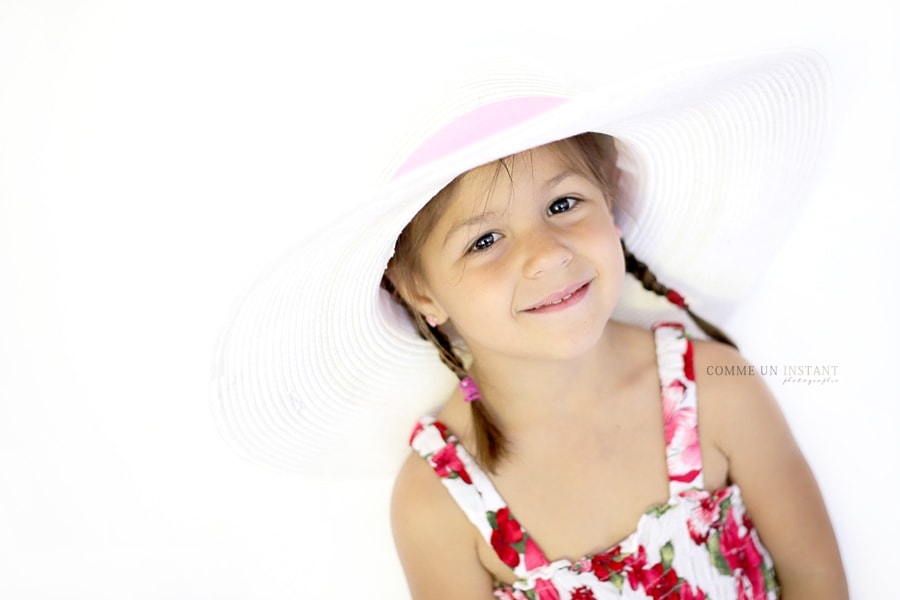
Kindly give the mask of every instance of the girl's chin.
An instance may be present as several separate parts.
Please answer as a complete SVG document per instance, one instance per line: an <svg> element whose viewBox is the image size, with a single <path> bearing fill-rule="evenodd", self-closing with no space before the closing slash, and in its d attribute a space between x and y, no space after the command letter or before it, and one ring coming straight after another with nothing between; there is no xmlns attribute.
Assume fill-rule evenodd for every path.
<svg viewBox="0 0 900 600"><path fill-rule="evenodd" d="M580 326L562 334L542 335L515 340L511 338L506 338L507 343L500 345L494 344L469 346L471 355L476 363L489 364L498 359L536 361L577 360L591 354L598 349L606 331L608 320L601 323L582 322Z"/></svg>

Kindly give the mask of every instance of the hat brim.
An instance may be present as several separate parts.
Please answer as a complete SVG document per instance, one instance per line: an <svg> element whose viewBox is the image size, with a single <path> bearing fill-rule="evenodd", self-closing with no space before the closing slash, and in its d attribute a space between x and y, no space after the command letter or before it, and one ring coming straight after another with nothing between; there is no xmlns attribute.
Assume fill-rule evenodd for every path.
<svg viewBox="0 0 900 600"><path fill-rule="evenodd" d="M583 132L605 133L616 137L623 180L618 219L630 249L705 314L722 319L767 264L797 210L821 143L827 112L829 79L824 61L812 52L790 52L648 75L575 94L463 146L437 155L410 169L401 168L370 197L354 205L335 225L302 242L272 265L241 298L218 344L209 394L221 434L238 453L251 460L312 476L380 476L394 472L408 451L404 443L415 419L436 409L451 392L456 378L441 364L433 347L417 336L403 311L380 288L381 277L400 231L434 194L462 172L510 155ZM615 314L626 321L645 323L666 315L666 303L629 285ZM754 264L734 264L735 249L754 247Z"/></svg>

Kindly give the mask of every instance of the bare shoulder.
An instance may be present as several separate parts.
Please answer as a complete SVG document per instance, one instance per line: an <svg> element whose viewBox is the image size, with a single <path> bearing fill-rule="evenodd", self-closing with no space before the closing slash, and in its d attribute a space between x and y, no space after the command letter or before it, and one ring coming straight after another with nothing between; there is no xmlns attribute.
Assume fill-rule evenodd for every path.
<svg viewBox="0 0 900 600"><path fill-rule="evenodd" d="M430 521L432 517L441 516L441 512L452 504L452 499L427 461L414 453L410 453L400 469L394 484L391 506L394 531L406 529L405 525L415 520Z"/></svg>
<svg viewBox="0 0 900 600"><path fill-rule="evenodd" d="M465 516L426 460L412 453L402 467L395 482L391 505L391 519L395 545L408 582L411 594L415 600L489 596L492 589L492 580L479 561L476 549L477 531Z"/></svg>
<svg viewBox="0 0 900 600"><path fill-rule="evenodd" d="M802 458L778 403L763 379L756 370L737 349L722 343L709 341L696 341L694 345L694 368L698 399L698 415L705 433L727 462L728 479L745 486L760 485L766 488L770 461L782 462L788 456Z"/></svg>
<svg viewBox="0 0 900 600"><path fill-rule="evenodd" d="M693 341L694 370L698 391L698 400L701 404L700 414L704 419L715 446L730 458L735 450L734 445L741 440L741 434L755 435L759 433L746 429L754 424L768 424L783 423L780 410L774 397L755 367L732 346L712 341Z"/></svg>
<svg viewBox="0 0 900 600"><path fill-rule="evenodd" d="M714 341L693 340L695 373L697 381L707 384L717 391L725 391L739 395L753 394L765 388L765 384L754 366L736 349L729 345Z"/></svg>
<svg viewBox="0 0 900 600"><path fill-rule="evenodd" d="M776 399L758 372L737 350L723 343L694 342L694 362L701 427L708 426L715 445L727 459L728 479L740 486L743 497L763 542L772 554L784 597L846 599L847 589L840 555L825 505L814 476L793 436Z"/></svg>
<svg viewBox="0 0 900 600"><path fill-rule="evenodd" d="M722 343L710 341L695 341L694 346L694 368L701 417L705 419L716 447L723 452L729 462L729 477L734 480L740 479L742 465L762 459L776 459L778 454L799 455L799 451L776 398L757 370L737 349Z"/></svg>

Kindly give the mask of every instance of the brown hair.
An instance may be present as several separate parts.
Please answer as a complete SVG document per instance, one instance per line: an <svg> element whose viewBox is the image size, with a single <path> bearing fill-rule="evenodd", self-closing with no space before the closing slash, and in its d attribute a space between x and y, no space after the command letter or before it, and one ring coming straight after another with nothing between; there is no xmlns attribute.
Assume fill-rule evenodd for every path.
<svg viewBox="0 0 900 600"><path fill-rule="evenodd" d="M438 326L430 326L422 315L404 299L403 293L415 289L421 277L420 251L433 227L442 214L446 203L456 191L464 174L455 179L434 196L403 230L398 238L393 256L382 280L382 285L409 314L420 336L434 344L442 361L461 380L467 376L465 365L449 336ZM615 202L618 173L616 166L616 151L612 137L600 134L586 133L552 143L546 146L572 169L592 179ZM497 465L507 452L508 444L496 419L485 402L471 402L477 461L490 472L494 472ZM666 298L685 309L694 322L710 337L733 346L733 342L717 328L696 316L687 306L679 294L659 283L651 270L628 251L623 240L626 271L636 277L646 289ZM494 179L503 171L510 172L509 157L480 168L494 168Z"/></svg>

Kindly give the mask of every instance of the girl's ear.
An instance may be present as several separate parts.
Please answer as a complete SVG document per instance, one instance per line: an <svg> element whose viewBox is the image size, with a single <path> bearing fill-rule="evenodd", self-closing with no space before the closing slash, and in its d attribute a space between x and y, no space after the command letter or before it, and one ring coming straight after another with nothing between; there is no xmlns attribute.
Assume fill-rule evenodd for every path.
<svg viewBox="0 0 900 600"><path fill-rule="evenodd" d="M444 324L448 319L448 314L434 297L430 293L427 287L414 286L413 290L406 300L410 306L424 317L426 321L432 326L436 326Z"/></svg>
<svg viewBox="0 0 900 600"><path fill-rule="evenodd" d="M389 267L385 275L393 287L396 295L400 297L409 309L422 315L433 326L445 323L448 319L448 314L434 298L427 286L416 277L411 275L407 276L400 276Z"/></svg>

